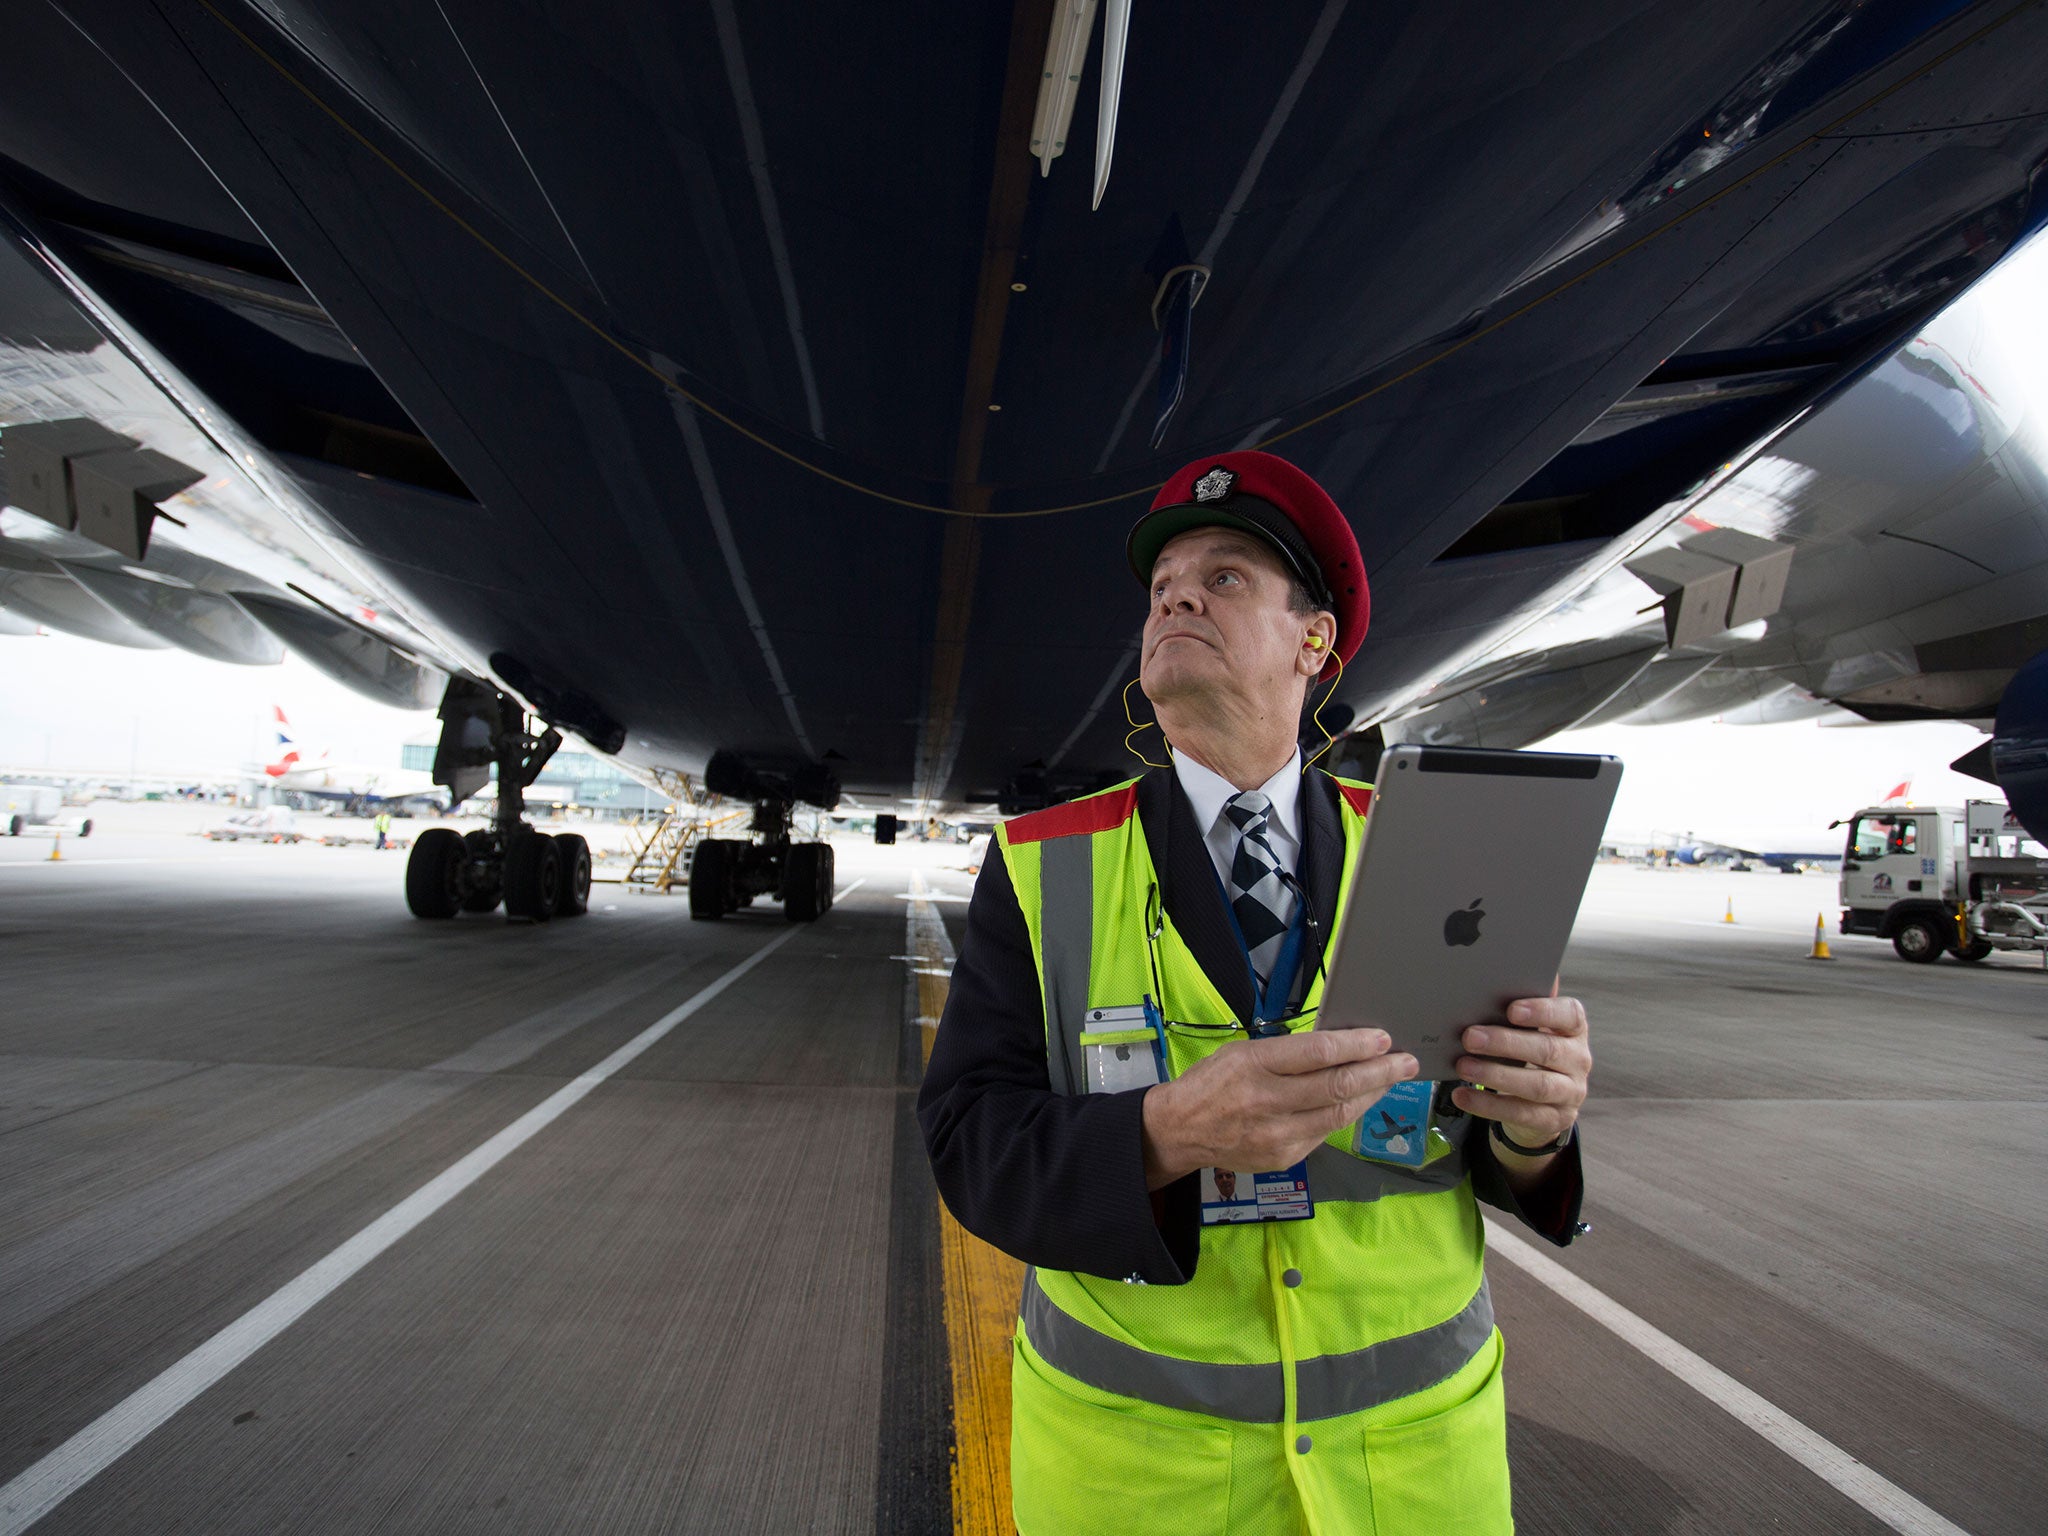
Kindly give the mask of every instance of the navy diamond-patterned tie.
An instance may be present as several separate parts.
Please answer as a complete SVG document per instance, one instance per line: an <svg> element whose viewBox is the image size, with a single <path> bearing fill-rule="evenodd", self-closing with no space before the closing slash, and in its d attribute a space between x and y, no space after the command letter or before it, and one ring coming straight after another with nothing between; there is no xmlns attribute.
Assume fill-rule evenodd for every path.
<svg viewBox="0 0 2048 1536"><path fill-rule="evenodd" d="M1284 941L1292 911L1293 897L1281 875L1282 866L1267 836L1272 801L1261 791L1240 792L1225 803L1224 813L1241 834L1231 865L1231 903L1251 959L1262 985L1269 977Z"/></svg>

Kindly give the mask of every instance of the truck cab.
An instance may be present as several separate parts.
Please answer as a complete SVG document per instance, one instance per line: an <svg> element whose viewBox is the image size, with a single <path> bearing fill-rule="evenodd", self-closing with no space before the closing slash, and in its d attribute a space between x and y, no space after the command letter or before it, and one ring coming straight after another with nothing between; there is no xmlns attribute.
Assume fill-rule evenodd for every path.
<svg viewBox="0 0 2048 1536"><path fill-rule="evenodd" d="M1967 961L1980 960L1998 948L2041 949L2048 896L2048 851L2028 838L2008 808L1999 802L1973 801L1963 807L1886 805L1866 808L1850 818L1840 881L1841 931L1890 939L1901 958L1927 964L1948 953Z"/></svg>

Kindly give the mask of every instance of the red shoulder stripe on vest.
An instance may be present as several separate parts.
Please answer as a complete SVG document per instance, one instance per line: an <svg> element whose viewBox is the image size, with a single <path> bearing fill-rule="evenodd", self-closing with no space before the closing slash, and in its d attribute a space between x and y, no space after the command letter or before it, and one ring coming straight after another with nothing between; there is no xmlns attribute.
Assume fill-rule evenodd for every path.
<svg viewBox="0 0 2048 1536"><path fill-rule="evenodd" d="M1134 783L1119 790L1067 803L1017 817L1004 824L1004 837L1011 846L1065 836L1089 834L1110 830L1127 822L1135 812L1137 787Z"/></svg>
<svg viewBox="0 0 2048 1536"><path fill-rule="evenodd" d="M1362 817L1368 814L1373 795L1372 786L1361 786L1340 782L1338 786L1342 797L1355 813Z"/></svg>

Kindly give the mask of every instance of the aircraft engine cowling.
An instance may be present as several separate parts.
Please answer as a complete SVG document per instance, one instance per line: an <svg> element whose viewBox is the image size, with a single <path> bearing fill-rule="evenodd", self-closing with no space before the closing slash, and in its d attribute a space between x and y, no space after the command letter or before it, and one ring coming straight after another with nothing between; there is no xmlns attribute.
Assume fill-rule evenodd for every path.
<svg viewBox="0 0 2048 1536"><path fill-rule="evenodd" d="M2033 838L2048 844L2048 651L2040 652L2019 669L2006 687L1997 711L1992 744L1992 762L1997 781L2014 813Z"/></svg>

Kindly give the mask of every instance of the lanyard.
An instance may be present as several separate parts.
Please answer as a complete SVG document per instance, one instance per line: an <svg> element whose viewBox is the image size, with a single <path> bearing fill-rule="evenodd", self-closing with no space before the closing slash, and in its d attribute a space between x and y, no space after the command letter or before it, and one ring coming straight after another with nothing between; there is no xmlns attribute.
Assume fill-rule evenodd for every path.
<svg viewBox="0 0 2048 1536"><path fill-rule="evenodd" d="M1261 987L1226 889L1204 845L1203 861L1221 900L1246 967L1254 1004L1254 1017L1247 1033L1253 1036L1286 1032L1278 1020L1283 1018L1301 967L1304 942L1313 941L1316 947L1315 965L1319 974L1324 964L1321 926L1309 910L1308 894L1297 880L1283 872L1281 878L1296 898L1296 911L1268 982ZM1156 944L1166 923L1160 888L1155 878L1147 892L1144 920L1147 954L1157 1005L1163 1021L1166 1002ZM1172 823L1170 817L1160 831L1160 864L1171 867L1169 842ZM1176 1024L1175 1029L1231 1033L1242 1027L1234 1023L1220 1026Z"/></svg>
<svg viewBox="0 0 2048 1536"><path fill-rule="evenodd" d="M1212 877L1230 920L1232 932L1244 961L1254 1000L1254 1016L1248 1032L1255 1037L1286 1032L1279 1021L1285 1017L1299 970L1305 934L1308 927L1306 895L1287 882L1296 897L1295 911L1269 977L1262 986L1226 888L1211 864Z"/></svg>

